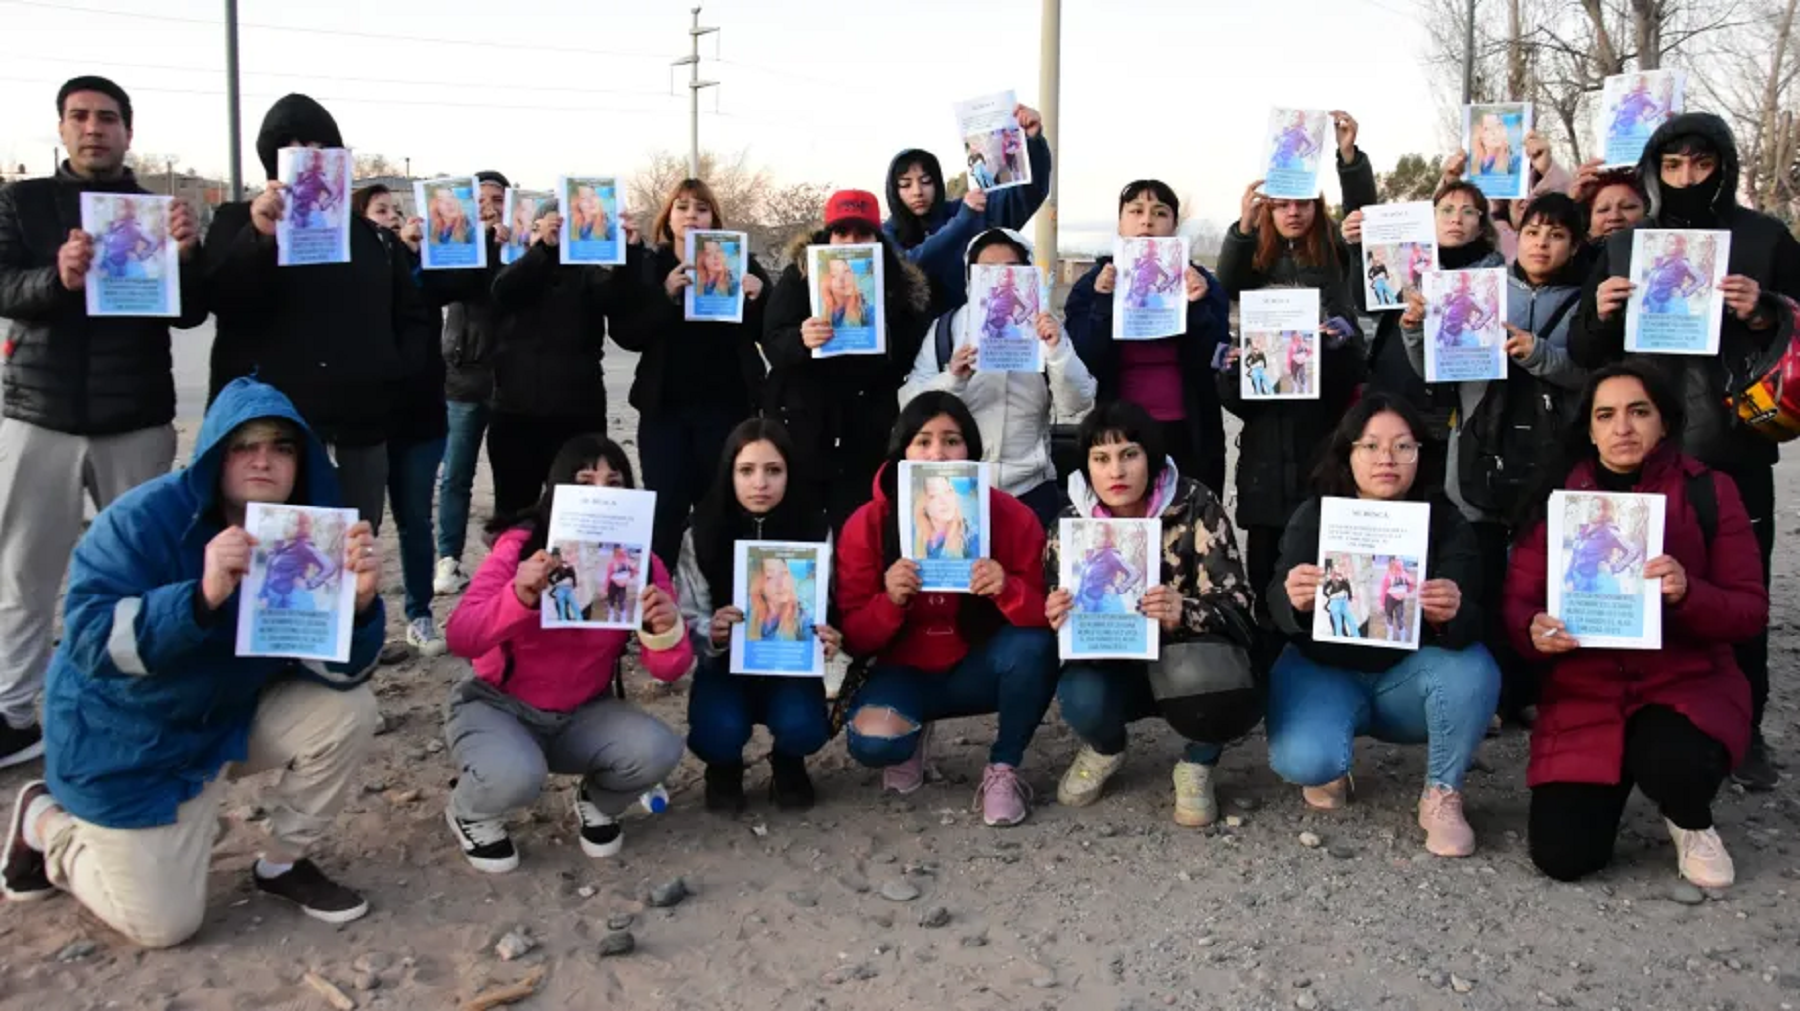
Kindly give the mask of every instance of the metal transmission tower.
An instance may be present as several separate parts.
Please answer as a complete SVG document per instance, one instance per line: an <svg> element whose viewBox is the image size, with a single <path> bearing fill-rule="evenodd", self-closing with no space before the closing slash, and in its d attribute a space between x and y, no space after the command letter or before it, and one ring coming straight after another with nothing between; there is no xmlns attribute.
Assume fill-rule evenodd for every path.
<svg viewBox="0 0 1800 1011"><path fill-rule="evenodd" d="M677 67L685 65L690 68L690 79L687 86L690 92L690 135L689 176L698 178L700 171L700 156L698 120L699 112L698 104L700 91L705 88L717 86L719 82L699 79L699 44L702 36L718 32L720 28L700 26L701 7L692 8L693 24L689 30L691 46L691 55L672 62L671 66Z"/></svg>

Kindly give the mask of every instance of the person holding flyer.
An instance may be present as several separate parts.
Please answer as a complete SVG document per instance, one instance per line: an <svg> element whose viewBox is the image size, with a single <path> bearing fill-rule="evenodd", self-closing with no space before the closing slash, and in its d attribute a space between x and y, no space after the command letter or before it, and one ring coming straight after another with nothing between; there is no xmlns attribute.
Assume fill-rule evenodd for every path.
<svg viewBox="0 0 1800 1011"><path fill-rule="evenodd" d="M308 916L339 925L364 916L369 906L356 892L331 880L305 855L329 834L336 813L352 795L378 723L377 701L366 683L381 650L386 615L378 591L382 557L369 522L347 529L342 557L324 560L354 578L354 621L347 663L236 655L238 605L258 542L244 528L253 502L334 507L341 501L326 449L285 396L267 384L239 378L221 390L202 422L191 465L142 486L99 513L72 558L63 640L49 672L44 707L47 777L20 790L0 860L0 882L9 901L44 898L61 889L134 944L155 948L177 946L198 932L206 913L210 860L230 779L279 769L264 796L271 837L250 872L256 890L293 902Z"/></svg>
<svg viewBox="0 0 1800 1011"><path fill-rule="evenodd" d="M1583 206L1588 215L1587 224L1588 245L1582 258L1590 265L1603 251L1604 241L1614 233L1631 227L1642 221L1648 211L1648 194L1636 168L1602 169L1600 159L1593 159L1581 165L1569 194Z"/></svg>
<svg viewBox="0 0 1800 1011"><path fill-rule="evenodd" d="M1591 377L1582 394L1578 421L1568 428L1559 462L1547 468L1521 525L1506 578L1504 621L1520 653L1539 663L1543 686L1526 779L1531 789L1529 844L1532 860L1546 875L1561 881L1579 880L1609 865L1624 809L1635 786L1659 806L1674 842L1680 875L1701 888L1728 888L1736 873L1714 823L1711 804L1730 770L1742 762L1752 739L1752 697L1732 648L1767 629L1770 605L1756 533L1731 477L1682 452L1686 405L1655 367L1627 362L1602 368ZM1643 577L1659 583L1663 611L1661 649L1651 651L1584 648L1548 610L1548 581L1554 564L1548 540L1547 501L1556 489L1650 493L1664 501L1663 554L1644 563ZM1588 542L1605 535L1606 517L1595 517L1582 531Z"/></svg>
<svg viewBox="0 0 1800 1011"><path fill-rule="evenodd" d="M493 281L503 264L500 251L515 235L503 218L509 181L501 171L485 170L476 173L479 215L490 242L486 270L421 271L418 278L431 303L444 307L441 351L445 372L442 386L447 423L440 468L417 466L429 462L429 453L421 443L412 443L402 458L390 461L399 467L409 463L436 475L439 518L432 576L434 593L441 596L456 594L469 583L461 567L467 532L473 483L489 419L489 405L493 392L493 358L498 314L492 298Z"/></svg>
<svg viewBox="0 0 1800 1011"><path fill-rule="evenodd" d="M1048 525L1066 504L1051 454L1051 428L1054 420L1080 418L1092 408L1097 384L1048 307L1042 305L1033 322L1043 346L1044 373L976 371L980 333L967 305L939 317L931 332L934 339L922 342L908 378L899 393L901 406L927 391L946 391L963 400L981 427L986 461L992 465L996 486L1019 499ZM1033 248L1021 234L998 228L983 232L969 245L968 265L1030 265Z"/></svg>
<svg viewBox="0 0 1800 1011"><path fill-rule="evenodd" d="M1256 637L1252 590L1246 581L1229 520L1216 496L1201 483L1183 476L1162 452L1160 427L1139 404L1116 402L1098 407L1083 422L1077 440L1086 466L1068 480L1072 505L1063 515L1074 518L1159 518L1164 582L1144 591L1139 611L1157 621L1162 645L1205 639L1251 649ZM1159 716L1188 742L1174 769L1174 820L1182 826L1201 827L1216 822L1218 812L1212 777L1226 743L1247 734L1262 718L1261 696L1252 686L1175 696L1157 690L1147 660L1082 660L1065 663L1056 690L1063 718L1084 742L1057 787L1060 805L1083 808L1099 800L1107 781L1124 763L1129 723ZM1061 564L1060 524L1051 526L1044 567L1051 589L1046 601L1046 621L1057 630L1068 620L1083 587L1058 586Z"/></svg>
<svg viewBox="0 0 1800 1011"><path fill-rule="evenodd" d="M1729 273L1717 287L1726 304L1717 356L1667 356L1660 366L1679 376L1688 421L1682 448L1709 466L1730 476L1742 497L1762 552L1766 587L1776 534L1775 477L1777 445L1741 423L1728 399L1740 391L1736 383L1770 350L1788 346L1793 312L1781 298L1800 298L1800 246L1782 222L1738 204L1740 163L1736 143L1724 119L1709 113L1683 113L1662 124L1646 145L1638 171L1655 211L1641 223L1644 228L1730 231ZM1595 369L1624 357L1626 305L1632 294L1630 229L1611 235L1586 285L1570 336L1569 353L1582 366ZM1736 645L1738 664L1751 685L1753 736L1743 764L1733 770L1734 779L1751 790L1773 790L1780 778L1760 733L1769 691L1768 634L1764 631Z"/></svg>
<svg viewBox="0 0 1800 1011"><path fill-rule="evenodd" d="M544 477L559 447L576 436L607 430L607 404L602 359L609 316L618 316L621 291L647 261L640 244L629 243L625 267L562 266L558 260L561 218L556 200L541 203L528 252L495 274L492 291L494 309L493 396L487 441L493 477L495 515L510 515L525 510L539 499ZM630 217L624 225L628 238L636 234Z"/></svg>
<svg viewBox="0 0 1800 1011"><path fill-rule="evenodd" d="M1476 839L1463 814L1463 782L1498 704L1501 671L1479 639L1483 621L1472 596L1482 578L1475 536L1460 512L1431 493L1432 481L1421 473L1423 417L1404 399L1380 392L1365 395L1342 419L1323 451L1313 480L1320 496L1377 501L1431 502L1426 579L1415 591L1422 621L1417 651L1374 648L1360 644L1317 641L1313 636L1313 613L1323 594L1338 591L1327 583L1355 577L1319 568L1322 504L1316 497L1298 509L1284 534L1267 604L1276 624L1290 641L1271 671L1267 729L1271 767L1285 780L1302 786L1305 803L1320 810L1339 809L1350 799L1354 738L1365 734L1390 743L1427 744L1426 783L1417 806L1429 853L1457 858L1474 853ZM1385 599L1394 582L1357 583L1355 592Z"/></svg>
<svg viewBox="0 0 1800 1011"><path fill-rule="evenodd" d="M1584 385L1587 373L1568 354L1568 334L1580 298L1582 262L1577 255L1584 243L1584 214L1565 193L1549 193L1534 199L1520 216L1518 256L1507 274L1507 377L1503 382L1469 381L1452 384L1457 394L1455 423L1449 436L1445 492L1472 524L1480 549L1483 572L1503 572L1513 531L1510 522L1542 462L1542 449L1567 422L1569 397ZM1500 580L1488 578L1474 591L1487 628L1482 638L1505 673L1507 714L1529 723L1536 681L1531 668L1516 655L1500 622ZM1400 323L1408 355L1420 379L1426 375L1424 297L1412 294Z"/></svg>
<svg viewBox="0 0 1800 1011"><path fill-rule="evenodd" d="M622 447L602 436L588 434L563 443L549 468L538 503L514 514L497 516L487 527L497 540L445 627L451 653L472 661L472 675L452 688L444 734L458 776L444 815L468 863L485 873L504 873L518 867L519 853L506 827L507 814L535 803L550 773L582 777L573 797L579 847L590 858L614 857L623 846L618 817L680 763L682 738L670 727L609 691L630 638L636 637L645 669L661 682L677 681L694 660L667 570L652 556L650 577L641 594L643 620L638 630L544 628L540 608L559 562L549 553L548 538L555 490L560 484L634 488L631 467Z"/></svg>
<svg viewBox="0 0 1800 1011"><path fill-rule="evenodd" d="M1026 506L999 489L990 490L990 557L975 561L970 593L922 593L918 563L902 558L896 505L899 461L979 460L982 450L981 432L966 407L953 395L933 390L910 401L895 424L888 457L874 480L874 498L846 522L836 553L835 602L842 616L844 649L866 662L853 668L838 697L852 759L883 770L883 788L910 795L925 783L931 723L943 718L997 714L997 732L976 797L988 826L1015 826L1029 815L1030 790L1016 772L1056 691L1056 639L1044 625L1044 528Z"/></svg>
<svg viewBox="0 0 1800 1011"><path fill-rule="evenodd" d="M646 487L657 492L654 551L667 564L675 562L691 509L708 489L725 440L735 425L756 413L763 393L764 365L757 345L763 334L766 274L753 255L741 283L745 299L743 323L685 321L683 291L702 281L705 265L685 261L687 232L725 229L725 212L706 182L689 178L674 186L653 223L643 271L627 271L620 286L620 303L609 319L611 337L621 348L641 354L629 399L638 412L638 447Z"/></svg>
<svg viewBox="0 0 1800 1011"><path fill-rule="evenodd" d="M293 93L277 101L265 115L255 149L271 181L252 201L222 204L214 214L204 249L206 295L216 318L217 333L211 349L210 392L213 397L233 378L254 375L286 393L332 451L346 503L380 528L389 474L388 438L395 433L396 405L410 383L441 381L441 366L432 366L438 320L427 303L405 257L396 255L385 232L361 217L350 220L350 262L279 268L275 232L291 196L277 180L278 151L292 147L344 147L336 120L313 98ZM435 434L441 438L444 422L440 411Z"/></svg>
<svg viewBox="0 0 1800 1011"><path fill-rule="evenodd" d="M981 232L992 228L1023 229L1046 199L1051 181L1052 155L1037 111L1021 104L1015 110L1016 119L1027 138L1026 148L1030 166L1030 183L987 193L976 184L961 199L947 199L944 189L948 181L936 155L913 147L896 154L887 169L885 193L889 214L880 229L907 262L916 265L930 282L933 305L940 311L951 311L965 304L967 288L965 251Z"/></svg>
<svg viewBox="0 0 1800 1011"><path fill-rule="evenodd" d="M775 286L766 310L762 349L770 364L763 413L784 422L802 459L818 462L806 472L814 486L808 493L824 507L834 530L868 500L866 491L882 463L889 434L899 411L896 396L931 324L932 286L918 268L902 260L893 241L883 237L874 194L844 189L833 194L826 204L824 230L796 238L790 248L792 260ZM812 351L829 343L833 334L830 317L813 315L806 271L805 246L880 243L883 268L886 344L884 354L812 358Z"/></svg>
<svg viewBox="0 0 1800 1011"><path fill-rule="evenodd" d="M180 319L89 316L84 297L99 238L79 230L81 193L146 194L125 161L132 140L133 106L126 91L107 78L82 75L65 82L56 94L57 131L68 156L50 178L22 180L0 188L0 318L6 319L0 357L5 362L4 419L0 422L0 629L0 769L36 758L44 747L36 704L51 657L57 593L82 528L85 498L104 508L131 488L167 472L175 457L176 392L172 372L170 327L192 328L206 321L208 304L201 271L192 263L199 248L199 222L184 200L173 201L168 237L180 247Z"/></svg>
<svg viewBox="0 0 1800 1011"><path fill-rule="evenodd" d="M1096 380L1098 401L1129 400L1141 405L1163 426L1163 444L1181 472L1212 489L1222 488L1225 477L1224 425L1217 394L1211 378L1223 346L1229 343L1229 298L1220 282L1203 267L1190 263L1184 272L1187 329L1182 335L1154 340L1118 341L1113 339L1113 297L1119 273L1110 256L1104 256L1071 288L1063 314L1075 351ZM1118 235L1125 238L1174 236L1179 216L1179 201L1172 188L1160 180L1146 179L1128 183L1119 195Z"/></svg>
<svg viewBox="0 0 1800 1011"><path fill-rule="evenodd" d="M1320 396L1316 400L1258 401L1242 397L1238 348L1231 348L1214 383L1220 404L1243 421L1237 472L1237 519L1244 536L1247 575L1253 587L1266 588L1272 576L1281 533L1296 508L1308 497L1306 474L1320 443L1347 409L1367 375L1366 355L1356 318L1359 260L1340 239L1323 197L1306 200L1270 200L1259 195L1260 180L1246 188L1241 200L1240 216L1227 233L1219 260L1219 279L1233 301L1247 291L1286 287L1318 289L1320 297ZM1337 165L1346 207L1376 203L1375 179L1367 156L1356 147L1358 123L1346 113L1333 113L1338 142ZM1266 373L1293 375L1289 348L1278 345L1263 352ZM1268 628L1267 601L1258 601L1258 622Z"/></svg>
<svg viewBox="0 0 1800 1011"><path fill-rule="evenodd" d="M705 805L709 811L737 814L745 809L743 752L757 723L768 727L771 738L769 793L778 809L794 811L810 809L816 797L805 766L806 758L822 749L830 738L823 677L740 676L729 669L731 627L749 618L731 603L735 546L738 540L824 542L830 537L824 513L805 498L811 486L794 479L795 451L784 425L769 419L749 419L731 432L717 465L717 477L695 511L694 522L682 540L676 588L698 663L688 698L689 748L704 763ZM836 654L842 638L822 614L807 618L829 657Z"/></svg>

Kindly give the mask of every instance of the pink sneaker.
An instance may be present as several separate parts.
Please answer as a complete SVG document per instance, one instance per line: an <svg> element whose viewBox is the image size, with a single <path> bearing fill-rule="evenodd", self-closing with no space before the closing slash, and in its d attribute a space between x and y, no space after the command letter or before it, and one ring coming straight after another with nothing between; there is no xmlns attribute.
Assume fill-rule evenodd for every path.
<svg viewBox="0 0 1800 1011"><path fill-rule="evenodd" d="M914 793L922 787L926 780L927 754L931 737L932 724L924 723L919 730L916 747L912 756L900 764L888 767L883 772L883 789L903 795Z"/></svg>
<svg viewBox="0 0 1800 1011"><path fill-rule="evenodd" d="M1013 826L1028 818L1032 791L1028 784L1019 778L1013 766L1002 764L989 764L975 796L975 805L982 809L985 823L991 827Z"/></svg>
<svg viewBox="0 0 1800 1011"><path fill-rule="evenodd" d="M1419 825L1427 831L1426 849L1434 855L1445 857L1465 857L1474 853L1476 846L1475 834L1463 815L1463 795L1446 787L1433 785L1422 794L1418 809Z"/></svg>

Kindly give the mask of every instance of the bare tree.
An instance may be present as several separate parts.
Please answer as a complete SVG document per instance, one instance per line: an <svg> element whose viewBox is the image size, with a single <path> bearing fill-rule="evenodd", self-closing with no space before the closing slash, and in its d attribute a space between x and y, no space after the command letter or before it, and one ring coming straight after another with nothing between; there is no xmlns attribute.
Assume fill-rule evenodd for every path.
<svg viewBox="0 0 1800 1011"><path fill-rule="evenodd" d="M1700 84L1720 112L1732 122L1742 160L1742 197L1753 206L1792 221L1797 209L1796 151L1800 132L1792 112L1783 108L1794 105L1796 79L1800 77L1800 41L1795 38L1797 0L1764 0L1761 6L1751 11L1751 23L1717 46L1714 61L1721 71L1707 76Z"/></svg>
<svg viewBox="0 0 1800 1011"><path fill-rule="evenodd" d="M353 156L353 175L356 180L382 176L396 176L404 174L402 167L393 162L383 154L371 152L356 152Z"/></svg>
<svg viewBox="0 0 1800 1011"><path fill-rule="evenodd" d="M727 227L748 233L751 249L768 268L785 264L785 246L794 235L818 227L830 188L816 183L778 184L768 172L749 163L747 151L725 158L705 151L701 154L700 178L705 181L719 203L718 210ZM648 232L654 217L675 187L689 176L686 158L670 152L655 152L647 165L630 179L628 205L639 217L639 226Z"/></svg>

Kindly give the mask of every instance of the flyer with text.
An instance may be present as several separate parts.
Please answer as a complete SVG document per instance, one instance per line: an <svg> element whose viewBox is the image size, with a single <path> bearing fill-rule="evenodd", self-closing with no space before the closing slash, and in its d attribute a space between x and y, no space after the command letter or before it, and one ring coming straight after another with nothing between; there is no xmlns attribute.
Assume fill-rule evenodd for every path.
<svg viewBox="0 0 1800 1011"><path fill-rule="evenodd" d="M1327 497L1322 499L1318 567L1323 571L1313 614L1312 637L1317 641L1406 650L1419 649L1422 619L1419 592L1425 580L1430 528L1430 503Z"/></svg>

